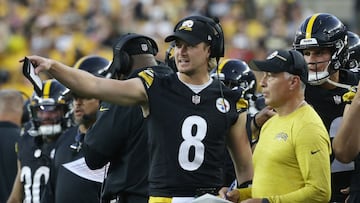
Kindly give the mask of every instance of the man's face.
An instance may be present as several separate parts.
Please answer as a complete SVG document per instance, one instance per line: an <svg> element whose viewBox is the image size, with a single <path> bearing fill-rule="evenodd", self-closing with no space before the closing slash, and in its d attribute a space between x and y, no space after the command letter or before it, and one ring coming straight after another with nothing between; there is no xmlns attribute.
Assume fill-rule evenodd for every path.
<svg viewBox="0 0 360 203"><path fill-rule="evenodd" d="M77 124L81 124L88 120L90 118L95 120L96 118L96 113L99 107L99 101L98 99L88 98L84 98L75 96L73 101L74 107L74 117L75 121ZM85 120L84 118L85 115Z"/></svg>
<svg viewBox="0 0 360 203"><path fill-rule="evenodd" d="M44 109L41 108L41 105L36 112L37 116L41 122L41 125L51 125L56 124L59 122L63 115L63 111L61 107L57 106L53 106L50 110L50 106Z"/></svg>
<svg viewBox="0 0 360 203"><path fill-rule="evenodd" d="M194 46L190 45L185 42L181 40L176 40L175 45L174 54L175 52L175 60L178 71L182 73L191 73L196 72L200 70L202 70L203 67L207 72L210 52L209 51L210 46L209 46L202 42Z"/></svg>
<svg viewBox="0 0 360 203"><path fill-rule="evenodd" d="M303 53L305 61L308 63L309 72L321 72L325 71L329 64L329 62L331 59L331 53L330 48L310 48L305 50L304 49Z"/></svg>
<svg viewBox="0 0 360 203"><path fill-rule="evenodd" d="M276 73L264 72L264 74L260 82L262 88L262 92L265 99L265 103L270 106L275 108L280 106L288 100L289 94L288 94L291 81L293 77L297 77L299 76L294 76L285 72Z"/></svg>

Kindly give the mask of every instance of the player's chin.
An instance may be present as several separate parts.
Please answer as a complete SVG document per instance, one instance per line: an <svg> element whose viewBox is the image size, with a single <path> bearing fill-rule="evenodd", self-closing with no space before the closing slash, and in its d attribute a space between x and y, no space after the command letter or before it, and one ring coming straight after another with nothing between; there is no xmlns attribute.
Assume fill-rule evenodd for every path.
<svg viewBox="0 0 360 203"><path fill-rule="evenodd" d="M80 114L74 114L74 119L76 122L80 122L82 119L84 114L82 113L78 113Z"/></svg>

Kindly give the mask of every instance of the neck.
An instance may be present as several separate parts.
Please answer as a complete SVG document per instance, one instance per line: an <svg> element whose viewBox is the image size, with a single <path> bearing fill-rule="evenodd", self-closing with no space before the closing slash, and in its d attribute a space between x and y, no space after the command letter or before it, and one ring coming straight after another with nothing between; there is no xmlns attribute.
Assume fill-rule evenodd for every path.
<svg viewBox="0 0 360 203"><path fill-rule="evenodd" d="M338 71L334 73L329 76L329 80L333 81L337 83L339 82L339 71ZM326 82L320 86L323 88L326 89L335 89L336 87L335 85L328 82Z"/></svg>
<svg viewBox="0 0 360 203"><path fill-rule="evenodd" d="M181 81L188 84L196 85L200 85L204 84L210 80L210 75L208 73L204 74L199 74L201 73L195 74L189 74L178 72L178 76L180 80Z"/></svg>
<svg viewBox="0 0 360 203"><path fill-rule="evenodd" d="M280 117L281 116L285 116L290 114L298 109L303 106L307 104L307 103L302 96L301 98L295 99L291 102L286 103L288 104L283 105L279 108L274 108Z"/></svg>
<svg viewBox="0 0 360 203"><path fill-rule="evenodd" d="M89 129L91 125L87 125L81 124L79 126L79 131L82 133L86 133L88 129Z"/></svg>
<svg viewBox="0 0 360 203"><path fill-rule="evenodd" d="M6 114L2 114L1 116L0 114L0 121L5 121L13 123L19 126L21 126L21 117L20 117L17 115Z"/></svg>
<svg viewBox="0 0 360 203"><path fill-rule="evenodd" d="M133 70L139 68L149 67L158 65L157 61L156 61L154 56L150 54L142 54L138 55L134 55L130 57L133 57L133 61L132 68Z"/></svg>

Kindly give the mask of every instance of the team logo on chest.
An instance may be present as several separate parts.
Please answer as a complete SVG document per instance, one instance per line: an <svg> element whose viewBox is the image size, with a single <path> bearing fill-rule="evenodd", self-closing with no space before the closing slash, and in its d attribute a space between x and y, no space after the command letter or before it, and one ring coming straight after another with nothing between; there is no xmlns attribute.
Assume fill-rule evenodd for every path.
<svg viewBox="0 0 360 203"><path fill-rule="evenodd" d="M230 105L228 101L224 98L218 98L216 101L216 107L220 112L224 113L229 112L230 108Z"/></svg>

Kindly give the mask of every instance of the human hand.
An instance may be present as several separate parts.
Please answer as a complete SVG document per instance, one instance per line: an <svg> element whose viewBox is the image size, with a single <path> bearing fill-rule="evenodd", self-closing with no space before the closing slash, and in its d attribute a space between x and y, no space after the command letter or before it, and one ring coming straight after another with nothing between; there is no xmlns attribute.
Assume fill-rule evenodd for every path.
<svg viewBox="0 0 360 203"><path fill-rule="evenodd" d="M340 192L343 194L348 195L350 191L350 187L346 187L348 188L341 189ZM345 200L345 203L347 203L349 198L349 196L347 196Z"/></svg>
<svg viewBox="0 0 360 203"><path fill-rule="evenodd" d="M46 58L39 56L33 55L31 56L27 56L27 57L31 62L33 65L35 69L35 73L38 74L41 72L47 71L50 70L50 69L52 65L52 60L47 58ZM22 59L18 62L24 62L24 59Z"/></svg>
<svg viewBox="0 0 360 203"><path fill-rule="evenodd" d="M270 118L274 115L276 114L276 113L272 107L268 106L266 106L266 107L262 109L262 110L257 113L254 119L255 119L257 125L260 127Z"/></svg>
<svg viewBox="0 0 360 203"><path fill-rule="evenodd" d="M228 191L228 187L224 187L220 189L219 192L218 191L220 197L224 199L228 200L232 202L237 203L239 199L240 195L239 191L235 189L235 190Z"/></svg>

